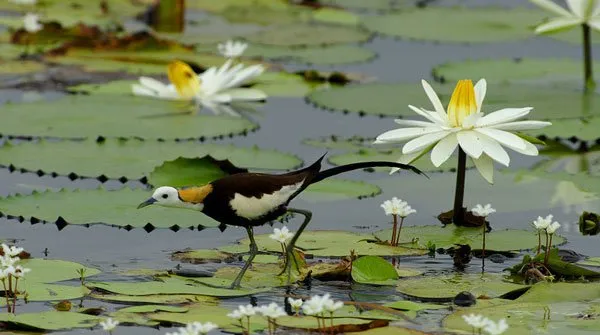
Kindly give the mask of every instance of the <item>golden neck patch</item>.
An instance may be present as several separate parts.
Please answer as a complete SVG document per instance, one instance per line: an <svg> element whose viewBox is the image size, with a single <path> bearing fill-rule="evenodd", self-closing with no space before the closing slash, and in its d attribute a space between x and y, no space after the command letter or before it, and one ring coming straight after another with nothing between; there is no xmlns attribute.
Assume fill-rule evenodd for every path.
<svg viewBox="0 0 600 335"><path fill-rule="evenodd" d="M182 201L189 203L198 204L203 202L207 195L211 193L214 187L210 184L198 187L192 187L178 190L178 194Z"/></svg>
<svg viewBox="0 0 600 335"><path fill-rule="evenodd" d="M197 93L200 89L200 81L197 75L188 64L180 61L173 61L168 66L168 78L170 82L174 85L178 93L182 98L187 99L192 99Z"/></svg>

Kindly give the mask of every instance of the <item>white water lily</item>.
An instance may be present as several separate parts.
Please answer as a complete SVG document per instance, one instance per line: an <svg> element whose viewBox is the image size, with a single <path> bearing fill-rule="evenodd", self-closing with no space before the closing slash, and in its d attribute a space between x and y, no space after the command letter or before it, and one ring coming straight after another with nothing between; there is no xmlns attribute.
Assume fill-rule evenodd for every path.
<svg viewBox="0 0 600 335"><path fill-rule="evenodd" d="M536 229L540 230L544 230L549 227L549 226L552 222L553 218L553 214L552 216L551 214L544 218L543 219L540 215L534 222L533 220L533 225Z"/></svg>
<svg viewBox="0 0 600 335"><path fill-rule="evenodd" d="M117 327L120 322L111 318L107 318L99 323L103 330L110 332L111 332Z"/></svg>
<svg viewBox="0 0 600 335"><path fill-rule="evenodd" d="M431 162L437 167L444 163L452 154L458 146L473 160L477 169L489 183L493 183L493 160L508 166L511 160L503 146L525 155L534 156L538 155L538 150L533 144L510 132L518 130L539 129L552 124L550 122L534 121L515 121L525 116L533 109L532 107L512 108L505 108L486 115L482 112L482 105L486 94L487 86L485 79L480 79L474 87L471 80L460 80L453 93L446 111L433 88L425 80L421 80L423 87L434 107L434 111L430 111L410 105L411 109L428 120L424 121L397 119L395 122L405 127L386 132L378 136L375 143L391 143L408 141L402 148L403 156L397 161L403 163L410 163L431 150ZM392 173L398 170L393 168Z"/></svg>
<svg viewBox="0 0 600 335"><path fill-rule="evenodd" d="M276 228L274 228L273 234L270 234L269 237L270 238L277 241L281 243L285 243L290 239L294 236L293 235L286 226L284 226L280 229Z"/></svg>
<svg viewBox="0 0 600 335"><path fill-rule="evenodd" d="M387 200L383 202L380 206L384 210L386 215L397 215L401 217L406 217L411 214L417 212L412 207L408 205L408 203L394 196L391 200Z"/></svg>
<svg viewBox="0 0 600 335"><path fill-rule="evenodd" d="M259 101L264 100L268 97L263 91L251 88L238 88L242 85L255 78L264 72L264 67L260 65L254 65L246 67L242 64L233 65L232 60L228 60L220 67L211 67L198 76L187 63L179 61L172 62L168 67L168 77L171 84L165 84L155 79L148 77L139 77L139 84L132 84L133 95L146 96L159 99L193 101L212 110L216 113L229 110L220 107L239 101Z"/></svg>
<svg viewBox="0 0 600 335"><path fill-rule="evenodd" d="M283 308L276 303L273 302L268 305L266 305L260 306L256 308L257 312L266 317L271 319L275 319L283 316L287 316L287 314Z"/></svg>
<svg viewBox="0 0 600 335"><path fill-rule="evenodd" d="M230 58L235 58L241 56L247 48L248 44L243 42L237 41L229 40L225 42L218 44L218 49L219 53L225 57Z"/></svg>
<svg viewBox="0 0 600 335"><path fill-rule="evenodd" d="M496 209L492 208L490 203L483 206L481 204L477 204L474 208L471 209L471 211L474 215L482 217L486 217L490 215L491 214L496 212Z"/></svg>
<svg viewBox="0 0 600 335"><path fill-rule="evenodd" d="M11 257L15 257L19 255L20 253L24 251L24 249L19 247L13 246L9 246L3 243L1 245L4 255L7 255Z"/></svg>
<svg viewBox="0 0 600 335"><path fill-rule="evenodd" d="M299 313L300 310L303 304L303 300L302 299L298 299L288 298L288 302L290 305L292 309L296 314Z"/></svg>
<svg viewBox="0 0 600 335"><path fill-rule="evenodd" d="M24 29L28 32L30 33L34 33L40 31L43 27L39 22L39 15L31 13L27 13L23 18Z"/></svg>
<svg viewBox="0 0 600 335"><path fill-rule="evenodd" d="M546 232L551 235L555 233L556 230L560 228L561 224L557 222L553 222L546 228Z"/></svg>
<svg viewBox="0 0 600 335"><path fill-rule="evenodd" d="M560 31L585 24L589 25L592 29L600 30L600 1L596 0L566 0L567 10L550 0L531 0L531 2L548 11L558 15L558 17L551 19L547 22L541 24L535 29L535 33L539 34L544 33L551 33Z"/></svg>
<svg viewBox="0 0 600 335"><path fill-rule="evenodd" d="M332 299L328 299L323 302L323 309L328 312L331 313L332 313L341 308L345 305L344 304L342 301L335 301Z"/></svg>
<svg viewBox="0 0 600 335"><path fill-rule="evenodd" d="M302 305L302 309L305 315L319 315L323 313L324 311L324 304L327 299L329 299L329 294L326 294L322 296L317 295L313 296Z"/></svg>
<svg viewBox="0 0 600 335"><path fill-rule="evenodd" d="M13 276L17 278L21 278L25 276L24 275L32 271L30 270L32 269L22 267L21 265L17 265L15 268Z"/></svg>
<svg viewBox="0 0 600 335"><path fill-rule="evenodd" d="M249 304L247 305L239 305L237 309L227 315L227 316L238 320L244 317L248 317L252 316L256 314L256 308Z"/></svg>
<svg viewBox="0 0 600 335"><path fill-rule="evenodd" d="M7 254L0 256L0 266L3 267L8 267L13 266L20 261L20 258L15 256L13 257Z"/></svg>
<svg viewBox="0 0 600 335"><path fill-rule="evenodd" d="M488 319L482 315L468 314L470 315L463 315L462 317L466 323L476 329L480 329L488 325L489 319Z"/></svg>
<svg viewBox="0 0 600 335"><path fill-rule="evenodd" d="M499 335L505 332L509 327L505 319L500 319L497 323L491 320L487 319L487 323L484 328L483 326L483 331L491 335Z"/></svg>

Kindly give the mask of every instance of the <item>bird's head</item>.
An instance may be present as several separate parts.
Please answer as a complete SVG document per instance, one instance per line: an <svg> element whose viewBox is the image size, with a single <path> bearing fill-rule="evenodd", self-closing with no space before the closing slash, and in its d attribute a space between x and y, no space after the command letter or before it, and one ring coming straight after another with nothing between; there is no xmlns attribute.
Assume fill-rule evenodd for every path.
<svg viewBox="0 0 600 335"><path fill-rule="evenodd" d="M212 185L208 184L200 187L195 187L182 189L178 189L170 186L163 186L156 189L151 197L139 205L138 209L154 204L166 207L186 208L201 211L204 206L203 202L205 197L212 191Z"/></svg>

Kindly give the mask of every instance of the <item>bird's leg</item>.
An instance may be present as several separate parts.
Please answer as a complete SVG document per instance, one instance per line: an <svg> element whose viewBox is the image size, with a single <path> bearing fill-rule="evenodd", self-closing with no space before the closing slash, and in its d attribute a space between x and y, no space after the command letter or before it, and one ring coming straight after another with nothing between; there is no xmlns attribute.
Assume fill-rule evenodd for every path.
<svg viewBox="0 0 600 335"><path fill-rule="evenodd" d="M300 214L305 217L304 221L301 225L296 233L292 238L287 246L286 251L286 259L285 263L286 265L282 271L278 274L281 275L287 271L288 277L288 285L291 280L291 271L292 263L291 261L294 257L293 253L295 246L295 244L305 228L310 221L312 217L312 213L307 210L292 208L288 208L287 211L290 212Z"/></svg>
<svg viewBox="0 0 600 335"><path fill-rule="evenodd" d="M231 285L231 289L239 288L242 279L245 273L250 266L253 260L258 252L258 248L254 238L253 232L253 228L250 226L246 228L250 242L249 256L246 262L241 270Z"/></svg>

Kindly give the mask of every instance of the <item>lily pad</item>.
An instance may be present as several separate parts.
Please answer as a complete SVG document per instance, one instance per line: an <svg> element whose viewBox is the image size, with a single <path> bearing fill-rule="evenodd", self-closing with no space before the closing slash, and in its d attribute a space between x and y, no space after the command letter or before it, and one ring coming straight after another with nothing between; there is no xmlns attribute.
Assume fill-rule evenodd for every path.
<svg viewBox="0 0 600 335"><path fill-rule="evenodd" d="M6 62L0 62L0 75L4 76L5 75L21 75L30 74L43 71L47 68L45 65L39 62L29 61L10 61Z"/></svg>
<svg viewBox="0 0 600 335"><path fill-rule="evenodd" d="M265 59L273 61L279 61L292 62L304 64L316 64L320 65L339 64L343 64L363 62L373 59L376 55L373 51L360 47L349 45L337 45L321 47L294 48L264 45L256 44L252 44L244 54L245 57L249 57Z"/></svg>
<svg viewBox="0 0 600 335"><path fill-rule="evenodd" d="M205 115L196 115L183 107L180 103L154 100L137 97L125 97L111 96L109 104L104 96L72 96L49 102L40 102L5 105L0 112L0 116L3 121L0 126L0 133L7 135L21 135L77 138L116 137L137 137L149 139L187 139L213 137L245 133L258 127L250 121L239 117L220 117Z"/></svg>
<svg viewBox="0 0 600 335"><path fill-rule="evenodd" d="M50 283L74 279L79 279L80 274L76 271L83 269L86 278L93 276L100 273L100 271L94 268L87 267L81 264L64 260L31 258L20 261L22 265L33 270L22 280L26 283Z"/></svg>
<svg viewBox="0 0 600 335"><path fill-rule="evenodd" d="M27 301L51 301L68 300L80 298L87 296L90 292L90 290L83 286L73 286L54 284L48 284L36 282L31 283L26 282L19 286L19 291L23 290L27 295Z"/></svg>
<svg viewBox="0 0 600 335"><path fill-rule="evenodd" d="M254 263L252 269L247 271L242 280L241 285L242 287L255 289L262 288L271 288L281 286L285 286L287 283L287 276L277 276L281 272L281 268L279 264L268 264ZM238 274L240 270L239 266L234 267L225 267L219 268L213 277L207 278L193 278L194 281L205 284L215 286L225 287L231 284Z"/></svg>
<svg viewBox="0 0 600 335"><path fill-rule="evenodd" d="M191 250L175 252L170 257L174 260L179 261L186 263L198 264L209 263L219 263L223 262L227 260L232 260L234 254L227 253L217 250L198 249L200 250Z"/></svg>
<svg viewBox="0 0 600 335"><path fill-rule="evenodd" d="M102 318L85 314L70 312L46 311L45 312L33 313L21 313L17 314L7 313L0 313L0 322L5 323L8 329L33 330L47 330L51 331L56 330L78 328L91 328L104 319Z"/></svg>
<svg viewBox="0 0 600 335"><path fill-rule="evenodd" d="M386 335L390 334L401 335L428 335L431 333L426 333L415 329L387 326L389 327L380 327L367 330L359 332L349 332L345 334L351 335L353 334L360 335Z"/></svg>
<svg viewBox="0 0 600 335"><path fill-rule="evenodd" d="M416 3L412 1L408 0L402 0L398 1L390 0L371 0L367 1L359 0L324 0L320 2L327 5L338 6L349 9L379 10L387 10L404 8L409 7L415 7Z"/></svg>
<svg viewBox="0 0 600 335"><path fill-rule="evenodd" d="M360 181L349 180L347 179L334 178L332 179L328 179L310 186L299 196L304 200L316 202L327 201L340 200L352 198L356 198L360 199L366 197L371 197L380 194L381 190L378 186Z"/></svg>
<svg viewBox="0 0 600 335"><path fill-rule="evenodd" d="M176 304L199 303L210 303L215 304L218 302L217 298L206 296L191 294L153 294L140 296L140 295L117 294L98 292L92 292L89 297L100 300L103 300L117 303L132 304L138 304L142 303L153 304Z"/></svg>
<svg viewBox="0 0 600 335"><path fill-rule="evenodd" d="M168 277L153 281L135 282L131 281L121 282L89 282L85 284L89 287L102 290L118 294L134 296L143 296L161 294L169 295L174 294L199 295L217 297L240 297L258 293L265 290L254 290L240 289L232 290L228 289L211 287L197 283L197 282L176 277Z"/></svg>
<svg viewBox="0 0 600 335"><path fill-rule="evenodd" d="M4 215L21 216L28 218L32 223L41 221L55 223L62 229L66 224L87 225L97 223L102 223L130 229L143 227L148 231L158 228L167 228L176 229L186 227L216 227L220 224L199 212L189 211L184 211L155 206L141 210L136 209L137 205L149 197L152 193L146 190L125 188L115 191L108 191L103 188L92 190L78 190L72 191L62 190L58 192L34 192L29 196L18 195L0 198L0 210Z"/></svg>
<svg viewBox="0 0 600 335"><path fill-rule="evenodd" d="M482 229L478 228L458 227L454 225L441 226L439 225L429 225L427 226L407 226L402 228L402 233L400 239L400 244L404 247L409 248L413 247L418 248L422 248L429 242L435 244L437 248L448 248L458 244L469 244L471 248L476 250L481 248L482 244ZM512 251L529 250L537 247L538 239L536 232L524 230L512 229L504 230L492 230L492 232L486 234L486 250L503 252ZM383 240L389 239L392 229L387 229L375 233L375 236ZM563 244L566 240L559 235L554 234L553 245L558 245Z"/></svg>
<svg viewBox="0 0 600 335"><path fill-rule="evenodd" d="M415 249L399 247L392 247L385 244L371 243L369 234L364 235L342 231L306 231L300 237L296 246L302 249L305 254L326 257L338 257L350 255L350 250L354 250L357 255L389 256L412 255L422 255L427 253L427 250ZM280 252L281 248L279 243L269 238L267 234L254 236L260 250L276 252ZM249 243L247 238L241 240L235 245L225 246L218 249L225 252L239 253L247 251Z"/></svg>
<svg viewBox="0 0 600 335"><path fill-rule="evenodd" d="M579 302L595 300L600 298L600 283L596 282L586 283L571 283L561 282L553 283L541 282L534 285L526 292L515 301L520 302L553 303L558 302L581 301Z"/></svg>
<svg viewBox="0 0 600 335"><path fill-rule="evenodd" d="M408 104L432 110L431 103L420 85L416 84L373 84L354 86L337 87L327 90L318 90L308 95L307 99L318 107L329 110L358 113L364 115L394 116L400 118L406 117L420 119L418 115L408 108ZM542 88L531 85L515 85L498 84L489 85L483 107L483 113L489 113L503 108L531 106L535 108L530 117L537 119L559 119L598 115L600 108L600 95L593 94L585 96L578 92L558 89ZM445 105L450 99L450 95L454 89L454 85L444 85L435 89ZM561 130L560 127L553 126L542 129L532 134L542 134L555 132L577 134L576 129ZM473 80L477 80L482 77L487 78L481 74L474 74ZM460 78L469 77L461 73ZM390 129L395 126L390 123Z"/></svg>
<svg viewBox="0 0 600 335"><path fill-rule="evenodd" d="M68 175L72 173L78 176L92 177L96 178L102 175L105 179L119 179L132 180L153 177L153 185L173 185L159 182L160 175L150 173L166 161L170 161L172 168L183 170L189 162L196 172L193 176L195 183L188 184L202 184L227 174L217 160L228 160L236 166L254 169L289 169L300 166L301 162L297 157L272 150L261 150L256 147L250 148L235 147L231 145L201 144L194 142L149 142L136 139L125 140L108 139L99 143L91 139L83 141L53 141L41 140L37 142L22 142L18 144L5 144L1 149L0 166L6 166L49 174ZM195 159L190 161L182 158ZM166 167L162 165L163 172Z"/></svg>
<svg viewBox="0 0 600 335"><path fill-rule="evenodd" d="M454 275L445 275L427 276L416 278L403 279L398 282L397 291L408 296L415 297L423 300L445 302L451 301L457 294L463 291L468 291L476 297L483 296L491 298L500 297L510 292L527 288L527 286L516 284L506 281L502 275L498 274L458 274Z"/></svg>
<svg viewBox="0 0 600 335"><path fill-rule="evenodd" d="M526 39L533 36L530 26L531 22L539 21L544 15L541 11L519 8L509 10L495 7L477 8L449 7L429 7L423 9L376 16L365 17L362 22L368 30L381 34L410 39L463 43L485 43ZM423 24L423 22L430 22L435 24Z"/></svg>
<svg viewBox="0 0 600 335"><path fill-rule="evenodd" d="M532 83L545 85L549 83L574 82L581 83L583 79L582 76L582 62L577 60L569 59L546 59L524 58L517 58L515 59L497 59L469 60L461 62L453 62L440 65L434 68L433 73L435 78L443 78L444 81L453 82L463 78L474 78L472 79L484 78L490 83ZM600 66L600 63L596 63L595 66ZM560 97L555 100L560 102ZM539 92L544 90L538 88Z"/></svg>
<svg viewBox="0 0 600 335"><path fill-rule="evenodd" d="M577 262L577 264L584 266L589 266L600 267L600 257L591 257L584 260Z"/></svg>
<svg viewBox="0 0 600 335"><path fill-rule="evenodd" d="M413 311L430 310L443 309L447 309L450 307L445 305L431 304L417 302L406 300L400 300L394 302L385 304L384 306L389 307L395 309L406 311Z"/></svg>
<svg viewBox="0 0 600 335"><path fill-rule="evenodd" d="M600 133L597 131L600 126L600 116L595 116L584 119L572 119L552 120L553 125L544 129L541 129L527 132L528 134L536 136L544 136L555 139L562 139L575 138L581 141L592 141L600 138Z"/></svg>
<svg viewBox="0 0 600 335"><path fill-rule="evenodd" d="M289 25L284 25L280 26L275 29L271 29L246 36L247 40L252 43L289 47L308 46L317 46L335 44L362 42L367 41L371 34L357 28L345 26L310 24L293 24Z"/></svg>
<svg viewBox="0 0 600 335"><path fill-rule="evenodd" d="M184 313L190 310L188 307L175 306L153 305L142 305L138 306L133 306L125 308L120 309L119 312L134 313L146 313L161 312L180 313Z"/></svg>
<svg viewBox="0 0 600 335"><path fill-rule="evenodd" d="M377 256L363 256L352 262L352 273L351 271L352 278L355 282L364 284L381 285L395 285L399 277L394 266L390 264L387 260Z"/></svg>

